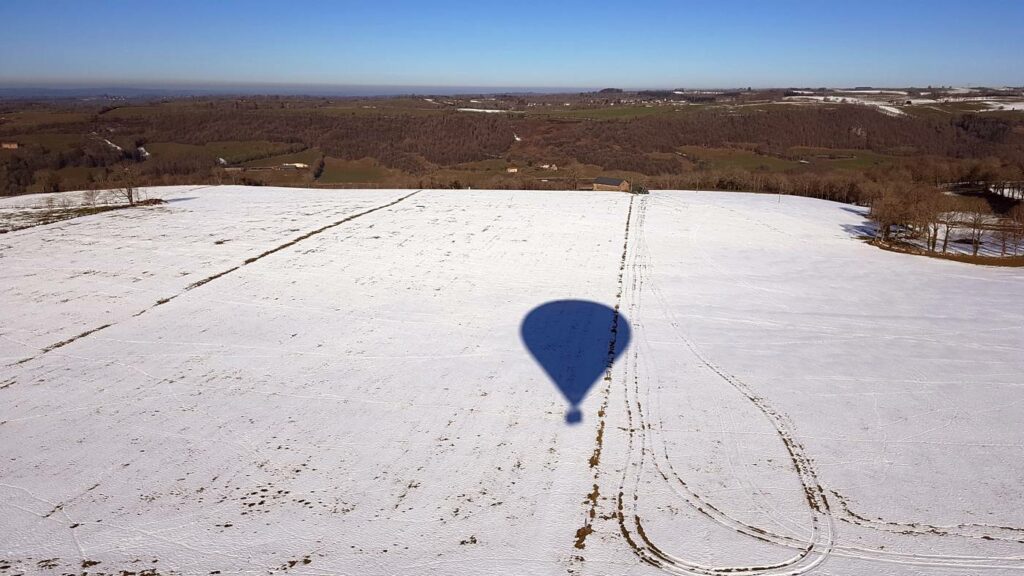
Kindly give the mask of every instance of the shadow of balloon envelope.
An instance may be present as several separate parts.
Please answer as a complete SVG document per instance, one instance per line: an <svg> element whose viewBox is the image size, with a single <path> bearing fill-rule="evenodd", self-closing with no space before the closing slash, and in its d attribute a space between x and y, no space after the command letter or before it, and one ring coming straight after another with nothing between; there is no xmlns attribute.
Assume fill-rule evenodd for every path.
<svg viewBox="0 0 1024 576"><path fill-rule="evenodd" d="M521 335L523 342L564 396L570 406L566 414L566 422L572 424L582 421L579 405L592 387L604 374L609 365L609 358L613 362L627 348L631 335L631 330L625 317L617 314L615 310L599 303L579 300L560 300L546 303L532 310L522 322Z"/></svg>

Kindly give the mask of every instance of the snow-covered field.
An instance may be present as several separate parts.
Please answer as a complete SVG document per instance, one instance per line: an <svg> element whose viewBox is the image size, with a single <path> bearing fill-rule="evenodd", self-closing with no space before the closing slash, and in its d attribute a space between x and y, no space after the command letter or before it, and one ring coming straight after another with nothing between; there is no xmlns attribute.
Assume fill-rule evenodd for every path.
<svg viewBox="0 0 1024 576"><path fill-rule="evenodd" d="M982 267L886 252L855 239L865 219L859 208L810 199L729 193L655 192L646 197L604 192L463 191L325 191L224 186L153 189L166 205L114 211L0 235L0 575L15 574L700 574L1018 574L1024 571L1024 355L1023 269ZM519 338L521 320L540 304L571 297L618 307L633 336L613 367L582 402L582 423L566 424L565 401Z"/></svg>
<svg viewBox="0 0 1024 576"><path fill-rule="evenodd" d="M849 90L829 95L816 95L807 91L795 91L798 95L785 97L779 104L853 104L873 107L883 114L895 117L907 116L907 112L900 107L907 101L916 106L927 106L952 103L975 102L985 106L984 111L1024 111L1024 101L1015 96L999 97L960 97L936 99L932 98L907 98L905 92L893 91L869 90L858 91Z"/></svg>
<svg viewBox="0 0 1024 576"><path fill-rule="evenodd" d="M844 95L840 96L813 96L801 95L799 96L788 96L784 98L783 103L835 103L853 104L874 107L880 112L886 115L895 117L906 116L905 112L887 100L878 100L874 98L864 98Z"/></svg>
<svg viewBox="0 0 1024 576"><path fill-rule="evenodd" d="M988 100L983 103L990 109L987 111L998 111L1002 110L1011 111L1024 111L1024 101L1018 100L997 100L999 101Z"/></svg>

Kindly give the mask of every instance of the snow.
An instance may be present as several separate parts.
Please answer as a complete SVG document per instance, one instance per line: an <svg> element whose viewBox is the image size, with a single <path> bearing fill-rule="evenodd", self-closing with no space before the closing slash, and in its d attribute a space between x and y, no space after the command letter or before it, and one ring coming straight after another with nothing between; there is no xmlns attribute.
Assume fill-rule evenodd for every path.
<svg viewBox="0 0 1024 576"><path fill-rule="evenodd" d="M896 117L905 116L905 113L897 107L889 105L867 103L868 105L872 105L877 107L880 111L888 115Z"/></svg>
<svg viewBox="0 0 1024 576"><path fill-rule="evenodd" d="M989 109L984 111L997 111L1001 110L1012 111L1024 111L1024 101L1015 101L1009 100L997 101L987 100L982 103L989 107Z"/></svg>
<svg viewBox="0 0 1024 576"><path fill-rule="evenodd" d="M108 139L103 139L103 142L109 146L111 148L120 152L124 150L118 145L114 143Z"/></svg>
<svg viewBox="0 0 1024 576"><path fill-rule="evenodd" d="M490 113L498 113L509 112L508 110L494 109L465 108L458 108L457 111L467 112Z"/></svg>
<svg viewBox="0 0 1024 576"><path fill-rule="evenodd" d="M869 99L847 96L801 96L787 96L782 99L786 102L796 102L813 103L817 102L828 103L843 103L869 106L873 107L883 114L895 117L901 117L907 114L897 107L884 102Z"/></svg>
<svg viewBox="0 0 1024 576"><path fill-rule="evenodd" d="M657 574L663 572L687 574L1018 574L1024 567L1024 463L1019 408L1024 402L1024 313L1018 303L1023 269L982 267L882 251L855 238L866 224L863 209L812 199L749 194L657 191L645 196L600 192L482 191L329 191L221 186L148 189L169 204L100 214L0 235L0 454L0 558L17 572L80 572L86 559L102 574L152 567L161 573L438 574ZM618 306L634 337L606 380L599 381L582 404L582 424L566 425L564 401L519 340L519 322L544 302L572 298Z"/></svg>
<svg viewBox="0 0 1024 576"><path fill-rule="evenodd" d="M838 90L836 91L842 93L857 94L891 95L907 95L907 91L893 90L869 89L863 90Z"/></svg>
<svg viewBox="0 0 1024 576"><path fill-rule="evenodd" d="M95 190L97 191L58 193L40 193L0 198L0 234L38 224L45 221L57 220L79 213L81 208L106 208L126 205L127 201L116 192L111 190ZM146 200L145 191L141 191L137 199Z"/></svg>
<svg viewBox="0 0 1024 576"><path fill-rule="evenodd" d="M978 256L997 257L1024 255L1024 241L1015 238L1009 233L1000 234L996 231L1000 226L1008 224L1002 218L990 216L983 219L982 224L989 229L980 231ZM950 228L947 235L946 225L938 224L936 252L954 255L974 255L971 225L968 218ZM927 238L907 231L895 231L894 236L904 243L909 244L921 251L929 251ZM953 214L947 214L943 218L955 221L957 217ZM1001 190L993 190L994 193L1001 193ZM1009 196L1009 188L1005 191ZM945 252L942 251L945 243Z"/></svg>

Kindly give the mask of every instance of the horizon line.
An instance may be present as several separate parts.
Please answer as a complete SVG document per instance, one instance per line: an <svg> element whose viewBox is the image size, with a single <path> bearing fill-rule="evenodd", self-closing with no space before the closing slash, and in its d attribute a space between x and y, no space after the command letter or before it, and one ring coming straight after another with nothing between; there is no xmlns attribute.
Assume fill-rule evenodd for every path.
<svg viewBox="0 0 1024 576"><path fill-rule="evenodd" d="M8 92L54 91L59 92L88 92L92 95L105 95L105 91L122 92L181 92L196 96L279 96L392 97L406 95L442 95L551 94L594 93L608 88L627 92L658 91L709 91L803 89L841 90L846 89L933 89L982 88L1006 90L1024 89L1022 86L965 84L961 85L885 85L857 84L846 86L813 85L707 86L700 85L682 86L629 86L625 85L585 86L546 86L473 84L353 84L314 82L294 82L151 80L20 79L0 78L0 90Z"/></svg>
<svg viewBox="0 0 1024 576"><path fill-rule="evenodd" d="M306 86L322 88L406 88L467 87L505 89L510 88L556 90L620 89L629 91L683 89L731 89L836 88L868 87L875 88L962 88L966 87L1009 88L1024 87L1007 83L997 84L966 82L961 83L901 84L879 84L856 82L845 85L825 83L789 83L769 84L759 83L707 84L701 82L668 84L617 84L613 83L565 85L524 84L468 83L354 83L319 81L204 80L200 79L139 79L29 78L0 77L0 87L46 88L69 87L82 88L105 87L157 88L194 86L199 87L297 87Z"/></svg>

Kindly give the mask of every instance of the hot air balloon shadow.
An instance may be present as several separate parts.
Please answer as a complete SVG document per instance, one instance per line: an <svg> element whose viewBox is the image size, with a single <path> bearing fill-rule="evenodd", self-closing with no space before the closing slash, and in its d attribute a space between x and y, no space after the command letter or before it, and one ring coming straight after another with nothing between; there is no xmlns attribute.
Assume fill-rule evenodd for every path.
<svg viewBox="0 0 1024 576"><path fill-rule="evenodd" d="M632 333L626 318L607 306L594 302L578 300L561 300L546 303L532 310L521 323L521 335L523 342L561 392L569 404L565 422L572 424L582 422L582 415L579 406L595 382L603 376L609 365L609 358L613 361L627 348Z"/></svg>

